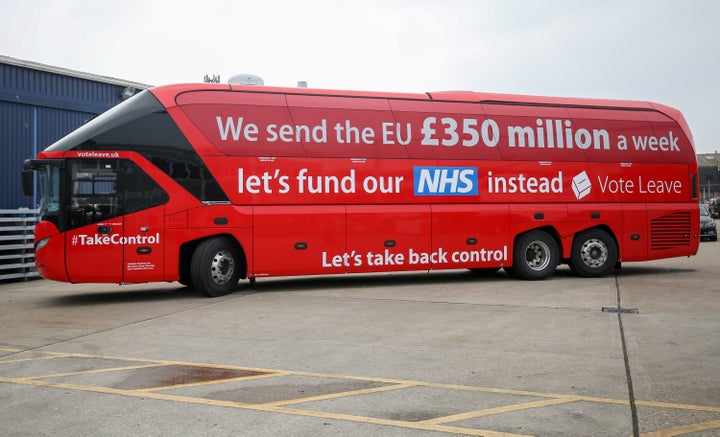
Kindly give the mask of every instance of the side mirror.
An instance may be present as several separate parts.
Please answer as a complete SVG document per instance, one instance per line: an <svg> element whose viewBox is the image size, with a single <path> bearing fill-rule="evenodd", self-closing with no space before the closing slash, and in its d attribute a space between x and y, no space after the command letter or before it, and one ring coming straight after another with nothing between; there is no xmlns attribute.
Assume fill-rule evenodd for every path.
<svg viewBox="0 0 720 437"><path fill-rule="evenodd" d="M33 196L34 192L34 170L25 170L25 168L22 172L23 193L27 196Z"/></svg>

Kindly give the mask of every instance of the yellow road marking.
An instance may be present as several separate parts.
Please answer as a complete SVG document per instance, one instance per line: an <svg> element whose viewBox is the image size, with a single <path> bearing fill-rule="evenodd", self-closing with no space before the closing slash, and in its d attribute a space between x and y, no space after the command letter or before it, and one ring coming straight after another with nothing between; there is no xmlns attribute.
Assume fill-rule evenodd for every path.
<svg viewBox="0 0 720 437"><path fill-rule="evenodd" d="M241 403L243 402L217 400L165 394L138 390L131 390L117 389L108 387L90 386L35 380L21 380L17 383L36 386L51 387L90 392L172 401L213 406L227 407L288 414L319 418L349 421L372 424L392 426L431 431L439 431L457 434L492 437L531 437L527 435L496 432L495 431L456 427L386 419L352 415L308 410L303 410L271 405ZM1 382L17 382L10 378L0 378Z"/></svg>
<svg viewBox="0 0 720 437"><path fill-rule="evenodd" d="M693 432L702 431L720 428L720 419L715 421L713 421L683 426L647 433L641 435L641 437L669 437L676 436Z"/></svg>
<svg viewBox="0 0 720 437"><path fill-rule="evenodd" d="M643 406L655 407L659 408L678 409L698 411L704 411L709 412L720 413L720 407L715 407L705 406L701 407L693 405L668 403L660 402L636 400L636 405Z"/></svg>
<svg viewBox="0 0 720 437"><path fill-rule="evenodd" d="M516 437L522 435L445 425L445 424L478 417L536 408L543 408L573 402L583 402L629 405L628 400L496 388L492 388L385 378L284 370L163 360L68 353L34 350L26 352L41 355L34 358L16 358L3 361L0 356L0 371L4 364L33 361L50 360L56 358L101 359L132 362L145 364L14 378L0 377L0 382L67 389L132 397L140 397L161 400L262 411L407 428L458 434L494 437ZM301 409L286 407L288 405L402 389L412 387L425 387L544 398L543 400L513 404L498 407L472 411L421 421L405 421ZM360 381L388 384L380 387L332 393L256 404L159 393L164 390L252 379L267 378L276 376L300 376L341 380ZM177 365L256 372L261 374L164 386L149 387L140 389L119 389L108 387L72 384L47 381L48 378L68 377L166 366ZM720 420L665 429L643 434L643 437L669 437L702 430L720 429ZM660 408L720 413L719 407L636 400L636 405ZM0 351L21 355L27 351L0 347Z"/></svg>
<svg viewBox="0 0 720 437"><path fill-rule="evenodd" d="M338 392L301 398L263 403L256 405L271 406L276 406L293 404L317 401L357 395L377 393L386 391L402 389L417 386L413 384L396 384L385 386L365 389L351 390L342 392Z"/></svg>
<svg viewBox="0 0 720 437"><path fill-rule="evenodd" d="M116 367L98 369L79 371L62 373L41 375L16 378L21 382L25 380L45 379L75 376L96 374L114 372L118 371L133 370L148 368L159 367L165 366L162 364L145 364L143 365Z"/></svg>
<svg viewBox="0 0 720 437"><path fill-rule="evenodd" d="M267 378L279 376L281 374L277 374L265 373L267 374L242 376L228 378L205 380L207 381L201 381L162 386L152 387L137 389L135 391L149 392L167 390L197 386L225 383L227 382L242 381Z"/></svg>
<svg viewBox="0 0 720 437"><path fill-rule="evenodd" d="M562 398L550 399L525 403L508 405L480 410L473 411L451 415L423 421L423 423L430 423L437 424L453 422L490 415L499 414L527 409L540 408L579 401L579 397L567 396Z"/></svg>
<svg viewBox="0 0 720 437"><path fill-rule="evenodd" d="M33 361L46 360L50 360L55 359L58 357L50 356L49 357L45 357L25 358L20 359L4 360L0 359L0 364L16 363Z"/></svg>
<svg viewBox="0 0 720 437"><path fill-rule="evenodd" d="M493 437L531 437L531 436L520 434L506 433L489 430L470 428L466 428L436 424L427 424L421 421L415 422L359 416L344 414L305 410L298 410L279 407L274 411L290 414L330 419L350 421L364 423L379 425L391 426L430 431L434 431L466 435Z"/></svg>

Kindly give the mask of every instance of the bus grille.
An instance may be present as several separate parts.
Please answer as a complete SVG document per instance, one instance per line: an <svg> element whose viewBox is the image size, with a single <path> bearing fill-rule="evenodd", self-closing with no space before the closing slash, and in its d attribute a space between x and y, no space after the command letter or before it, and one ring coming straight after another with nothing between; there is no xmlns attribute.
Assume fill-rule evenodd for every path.
<svg viewBox="0 0 720 437"><path fill-rule="evenodd" d="M691 216L690 212L677 212L651 220L651 250L659 250L670 249L680 247L686 247L690 245L691 237Z"/></svg>

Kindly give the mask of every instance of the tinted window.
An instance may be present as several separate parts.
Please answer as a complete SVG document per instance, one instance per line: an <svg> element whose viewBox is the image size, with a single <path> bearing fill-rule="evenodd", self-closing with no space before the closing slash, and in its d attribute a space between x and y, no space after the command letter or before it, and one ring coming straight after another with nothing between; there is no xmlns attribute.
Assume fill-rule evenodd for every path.
<svg viewBox="0 0 720 437"><path fill-rule="evenodd" d="M56 225L59 229L62 227L60 222L61 220L61 181L60 183L61 170L59 167L51 165L44 165L38 168L38 186L39 196L40 218L45 221L49 221Z"/></svg>
<svg viewBox="0 0 720 437"><path fill-rule="evenodd" d="M140 168L131 161L120 161L124 166L124 172L121 187L121 194L125 214L128 214L161 205L167 203L169 198L166 192L148 175Z"/></svg>
<svg viewBox="0 0 720 437"><path fill-rule="evenodd" d="M106 220L122 214L119 202L117 161L83 160L71 160L68 167L70 188L69 207L69 228L73 229Z"/></svg>
<svg viewBox="0 0 720 437"><path fill-rule="evenodd" d="M139 152L201 201L227 201L228 199L213 176L164 108L152 94L146 90L95 118L49 147L48 150L130 150Z"/></svg>
<svg viewBox="0 0 720 437"><path fill-rule="evenodd" d="M123 160L68 160L68 175L70 190L70 195L68 199L68 228L72 229L104 221L127 214L139 211L164 204L168 201L168 195L146 173L131 161Z"/></svg>

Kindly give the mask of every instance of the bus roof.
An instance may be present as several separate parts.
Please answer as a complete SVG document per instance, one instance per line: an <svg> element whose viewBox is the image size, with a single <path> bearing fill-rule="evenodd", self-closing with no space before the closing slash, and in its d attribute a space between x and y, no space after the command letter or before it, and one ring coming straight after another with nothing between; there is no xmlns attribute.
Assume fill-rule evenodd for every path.
<svg viewBox="0 0 720 437"><path fill-rule="evenodd" d="M647 101L614 99L539 96L529 95L494 93L471 91L432 91L424 93L410 93L310 88L281 87L227 84L186 83L153 87L152 91L164 105L175 106L169 102L178 95L190 91L231 91L252 92L274 94L289 94L346 97L376 98L410 100L426 100L493 104L516 104L544 106L581 107L624 109L656 110L665 113L678 111L663 105ZM675 114L666 114L674 118Z"/></svg>

